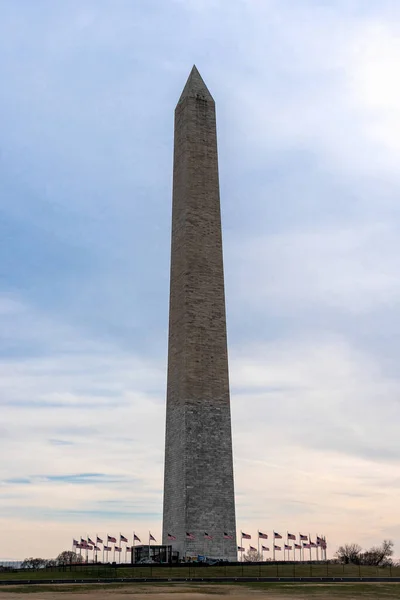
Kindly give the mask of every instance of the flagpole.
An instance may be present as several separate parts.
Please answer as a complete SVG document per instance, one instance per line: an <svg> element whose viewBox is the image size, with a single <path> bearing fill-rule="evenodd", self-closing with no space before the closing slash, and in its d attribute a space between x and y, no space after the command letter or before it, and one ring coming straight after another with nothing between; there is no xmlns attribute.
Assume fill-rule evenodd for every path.
<svg viewBox="0 0 400 600"><path fill-rule="evenodd" d="M318 543L319 536L316 533L316 553L317 561L319 561Z"/></svg>
<svg viewBox="0 0 400 600"><path fill-rule="evenodd" d="M275 532L273 529L273 561L275 561Z"/></svg>
<svg viewBox="0 0 400 600"><path fill-rule="evenodd" d="M311 541L311 537L309 533L309 545L310 563L312 560L312 552Z"/></svg>
<svg viewBox="0 0 400 600"><path fill-rule="evenodd" d="M259 534L259 529L258 531L258 547L256 548L258 548L257 552L258 550L258 556L260 553L259 548L260 544L259 539L260 541Z"/></svg>
<svg viewBox="0 0 400 600"><path fill-rule="evenodd" d="M286 545L289 546L288 533L288 529L287 531L287 540ZM288 550L288 561L290 557L289 554L289 548ZM285 557L284 559L286 560Z"/></svg>
<svg viewBox="0 0 400 600"><path fill-rule="evenodd" d="M223 548L223 559L225 559L225 532L223 532L223 538L222 542Z"/></svg>
<svg viewBox="0 0 400 600"><path fill-rule="evenodd" d="M243 533L241 529L241 541L240 548L241 558L241 562L243 562Z"/></svg>

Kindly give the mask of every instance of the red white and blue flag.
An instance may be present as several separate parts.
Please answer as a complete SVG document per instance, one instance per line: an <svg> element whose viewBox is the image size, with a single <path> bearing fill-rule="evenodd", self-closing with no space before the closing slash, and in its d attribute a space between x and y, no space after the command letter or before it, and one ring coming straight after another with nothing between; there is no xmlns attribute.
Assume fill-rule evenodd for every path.
<svg viewBox="0 0 400 600"><path fill-rule="evenodd" d="M176 539L176 536L173 535L168 533L167 535L167 539L173 541L177 540Z"/></svg>
<svg viewBox="0 0 400 600"><path fill-rule="evenodd" d="M151 541L155 541L156 543L156 540L150 532L149 533L149 540Z"/></svg>
<svg viewBox="0 0 400 600"><path fill-rule="evenodd" d="M255 552L253 551L257 551L258 550L254 547L250 545L249 548L249 550Z"/></svg>
<svg viewBox="0 0 400 600"><path fill-rule="evenodd" d="M303 548L310 549L311 547L312 546L308 543L303 543Z"/></svg>
<svg viewBox="0 0 400 600"><path fill-rule="evenodd" d="M226 532L225 531L223 535L224 539L233 539L233 537Z"/></svg>
<svg viewBox="0 0 400 600"><path fill-rule="evenodd" d="M241 546L239 546L237 547L238 551L242 552L245 551L245 548Z"/></svg>
<svg viewBox="0 0 400 600"><path fill-rule="evenodd" d="M92 548L96 551L100 551L100 547L99 547L96 545Z"/></svg>
<svg viewBox="0 0 400 600"><path fill-rule="evenodd" d="M281 551L281 547L280 546L274 545L274 549L280 551Z"/></svg>
<svg viewBox="0 0 400 600"><path fill-rule="evenodd" d="M73 546L79 547L78 546L79 542L77 540L73 539Z"/></svg>
<svg viewBox="0 0 400 600"><path fill-rule="evenodd" d="M107 542L117 543L116 542L116 538L112 536L109 536L108 534L107 538Z"/></svg>
<svg viewBox="0 0 400 600"><path fill-rule="evenodd" d="M121 534L120 535L120 541L125 542L127 543L128 541L128 539L124 536Z"/></svg>
<svg viewBox="0 0 400 600"><path fill-rule="evenodd" d="M282 536L278 533L274 531L274 538L277 539L282 539Z"/></svg>
<svg viewBox="0 0 400 600"><path fill-rule="evenodd" d="M115 546L114 550L117 552L121 552L122 550L122 548L120 547Z"/></svg>
<svg viewBox="0 0 400 600"><path fill-rule="evenodd" d="M310 547L315 548L317 547L317 545L314 541L313 543L310 539Z"/></svg>
<svg viewBox="0 0 400 600"><path fill-rule="evenodd" d="M195 540L195 538L193 534L189 532L186 532L186 539L189 540Z"/></svg>
<svg viewBox="0 0 400 600"><path fill-rule="evenodd" d="M104 546L103 549L108 552L109 551L113 550L112 549L112 547L108 546Z"/></svg>
<svg viewBox="0 0 400 600"><path fill-rule="evenodd" d="M204 539L212 540L214 538L206 532L204 532Z"/></svg>
<svg viewBox="0 0 400 600"><path fill-rule="evenodd" d="M296 543L294 545L295 549L301 549L301 545Z"/></svg>
<svg viewBox="0 0 400 600"><path fill-rule="evenodd" d="M132 548L131 546L126 546L126 552L130 552Z"/></svg>
<svg viewBox="0 0 400 600"><path fill-rule="evenodd" d="M97 536L96 539L96 543L100 543L103 544L103 540Z"/></svg>
<svg viewBox="0 0 400 600"><path fill-rule="evenodd" d="M306 535L299 534L299 537L300 541L306 541L308 540L308 536Z"/></svg>
<svg viewBox="0 0 400 600"><path fill-rule="evenodd" d="M267 547L263 545L261 547L262 551L269 551L269 547Z"/></svg>
<svg viewBox="0 0 400 600"><path fill-rule="evenodd" d="M88 544L90 544L94 546L95 544L91 539L89 536L87 540Z"/></svg>
<svg viewBox="0 0 400 600"><path fill-rule="evenodd" d="M243 533L242 531L241 536L244 539L251 539L251 535L249 534Z"/></svg>
<svg viewBox="0 0 400 600"><path fill-rule="evenodd" d="M288 540L296 540L296 536L294 534L288 533L287 536Z"/></svg>
<svg viewBox="0 0 400 600"><path fill-rule="evenodd" d="M284 546L285 550L292 550L292 546L290 545L285 544Z"/></svg>
<svg viewBox="0 0 400 600"><path fill-rule="evenodd" d="M262 539L268 539L268 535L259 531L258 533L258 537Z"/></svg>
<svg viewBox="0 0 400 600"><path fill-rule="evenodd" d="M141 542L141 541L137 535L135 534L134 533L133 540L133 541L137 541Z"/></svg>

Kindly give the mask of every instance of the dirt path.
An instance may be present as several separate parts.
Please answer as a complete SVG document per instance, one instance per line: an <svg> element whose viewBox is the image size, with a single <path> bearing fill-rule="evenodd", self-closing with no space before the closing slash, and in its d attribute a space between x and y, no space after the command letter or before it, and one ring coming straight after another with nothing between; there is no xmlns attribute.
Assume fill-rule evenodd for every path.
<svg viewBox="0 0 400 600"><path fill-rule="evenodd" d="M292 586L280 585L274 588L266 589L251 587L223 585L188 585L152 586L134 585L118 587L106 587L98 585L32 586L0 587L0 600L26 600L28 595L32 592L37 600L185 600L250 600L302 600L310 598L314 600L330 600L334 598L342 600L355 600L400 599L400 584L373 584L355 589L353 585L347 589L346 584L307 586Z"/></svg>

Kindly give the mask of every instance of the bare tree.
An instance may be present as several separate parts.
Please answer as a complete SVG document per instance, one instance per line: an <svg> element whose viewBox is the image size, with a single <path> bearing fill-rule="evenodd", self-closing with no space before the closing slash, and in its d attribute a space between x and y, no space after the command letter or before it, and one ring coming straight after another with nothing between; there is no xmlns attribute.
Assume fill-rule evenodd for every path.
<svg viewBox="0 0 400 600"><path fill-rule="evenodd" d="M61 552L56 559L56 563L61 566L66 565L74 564L83 562L83 557L80 555L72 551L69 550Z"/></svg>
<svg viewBox="0 0 400 600"><path fill-rule="evenodd" d="M249 549L243 556L243 560L246 562L262 562L263 559L262 556L257 550L253 550Z"/></svg>
<svg viewBox="0 0 400 600"><path fill-rule="evenodd" d="M30 557L30 558L23 559L25 560L21 563L21 568L35 570L46 567L47 560L46 559Z"/></svg>
<svg viewBox="0 0 400 600"><path fill-rule="evenodd" d="M360 558L362 551L362 547L355 543L350 543L352 544L347 544L340 546L335 554L339 562L346 564L352 563L355 564L360 564Z"/></svg>
<svg viewBox="0 0 400 600"><path fill-rule="evenodd" d="M361 556L361 563L365 565L376 566L388 566L393 563L391 557L393 554L393 550L394 544L392 540L384 540L381 546L375 546L365 552Z"/></svg>

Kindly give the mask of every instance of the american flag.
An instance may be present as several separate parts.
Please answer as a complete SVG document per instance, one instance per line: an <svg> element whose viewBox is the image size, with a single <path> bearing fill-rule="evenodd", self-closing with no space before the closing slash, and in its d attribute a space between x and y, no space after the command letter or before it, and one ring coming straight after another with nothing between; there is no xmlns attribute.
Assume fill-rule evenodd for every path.
<svg viewBox="0 0 400 600"><path fill-rule="evenodd" d="M173 535L168 533L167 535L167 539L173 541L177 540L176 539L176 536Z"/></svg>
<svg viewBox="0 0 400 600"><path fill-rule="evenodd" d="M81 541L80 539L81 545L87 546L87 544L88 544L86 539L83 539L81 536Z"/></svg>
<svg viewBox="0 0 400 600"><path fill-rule="evenodd" d="M261 547L263 552L264 551L269 551L269 547L267 547L263 545Z"/></svg>
<svg viewBox="0 0 400 600"><path fill-rule="evenodd" d="M241 551L239 552L245 551L245 548L241 546L239 546L237 547L238 551Z"/></svg>
<svg viewBox="0 0 400 600"><path fill-rule="evenodd" d="M87 540L88 544L90 544L94 546L95 544L91 539L89 536Z"/></svg>
<svg viewBox="0 0 400 600"><path fill-rule="evenodd" d="M76 546L77 547L79 543L77 540L73 539L73 546Z"/></svg>
<svg viewBox="0 0 400 600"><path fill-rule="evenodd" d="M310 541L310 547L315 548L317 547L317 544L314 542Z"/></svg>
<svg viewBox="0 0 400 600"><path fill-rule="evenodd" d="M327 548L327 546L326 539L324 539L323 538L322 543L321 545L322 549L326 550Z"/></svg>
<svg viewBox="0 0 400 600"><path fill-rule="evenodd" d="M99 547L96 545L92 548L96 551L100 551L100 547Z"/></svg>
<svg viewBox="0 0 400 600"><path fill-rule="evenodd" d="M294 545L295 549L301 549L301 545L296 543Z"/></svg>
<svg viewBox="0 0 400 600"><path fill-rule="evenodd" d="M124 536L121 534L120 535L120 541L125 542L127 543L128 541L128 539Z"/></svg>
<svg viewBox="0 0 400 600"><path fill-rule="evenodd" d="M317 545L321 545L322 541L322 537L321 539L318 535L316 538L316 541Z"/></svg>
<svg viewBox="0 0 400 600"><path fill-rule="evenodd" d="M292 550L292 546L285 544L284 547L286 550Z"/></svg>
<svg viewBox="0 0 400 600"><path fill-rule="evenodd" d="M223 535L224 539L233 539L233 537L227 533L225 531Z"/></svg>
<svg viewBox="0 0 400 600"><path fill-rule="evenodd" d="M278 533L274 531L274 538L277 539L282 539L282 536Z"/></svg>
<svg viewBox="0 0 400 600"><path fill-rule="evenodd" d="M189 532L186 532L186 539L189 540L195 540L195 538L193 534Z"/></svg>
<svg viewBox="0 0 400 600"><path fill-rule="evenodd" d="M294 534L288 533L287 536L288 540L296 540L296 536Z"/></svg>
<svg viewBox="0 0 400 600"><path fill-rule="evenodd" d="M250 551L256 551L258 550L254 547L250 545L249 548Z"/></svg>
<svg viewBox="0 0 400 600"><path fill-rule="evenodd" d="M300 541L306 541L308 540L308 536L306 535L299 534L299 537Z"/></svg>
<svg viewBox="0 0 400 600"><path fill-rule="evenodd" d="M156 543L156 540L150 532L149 533L149 540L151 541L155 541Z"/></svg>
<svg viewBox="0 0 400 600"><path fill-rule="evenodd" d="M311 547L312 546L308 543L303 543L303 548L310 549Z"/></svg>
<svg viewBox="0 0 400 600"><path fill-rule="evenodd" d="M103 549L108 552L109 551L113 550L112 549L112 547L108 546L104 546Z"/></svg>
<svg viewBox="0 0 400 600"><path fill-rule="evenodd" d="M97 536L96 539L96 543L100 543L103 544L103 540Z"/></svg>
<svg viewBox="0 0 400 600"><path fill-rule="evenodd" d="M132 547L130 546L126 546L126 551L129 552L131 551Z"/></svg>
<svg viewBox="0 0 400 600"><path fill-rule="evenodd" d="M138 541L141 542L141 541L137 535L135 534L134 533L133 539L134 541Z"/></svg>
<svg viewBox="0 0 400 600"><path fill-rule="evenodd" d="M243 533L242 531L241 537L244 539L251 539L251 535L249 534Z"/></svg>
<svg viewBox="0 0 400 600"><path fill-rule="evenodd" d="M258 533L258 537L262 539L268 539L268 535L259 531Z"/></svg>
<svg viewBox="0 0 400 600"><path fill-rule="evenodd" d="M121 552L122 550L122 548L120 547L115 546L115 548L114 548L116 552Z"/></svg>
<svg viewBox="0 0 400 600"><path fill-rule="evenodd" d="M204 539L212 540L214 538L206 532L204 532Z"/></svg>
<svg viewBox="0 0 400 600"><path fill-rule="evenodd" d="M117 543L116 542L116 538L112 536L109 536L108 534L107 538L107 542Z"/></svg>
<svg viewBox="0 0 400 600"><path fill-rule="evenodd" d="M276 545L274 545L274 549L280 551L281 549L281 547Z"/></svg>

